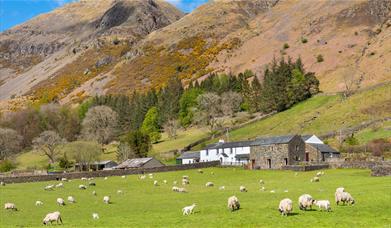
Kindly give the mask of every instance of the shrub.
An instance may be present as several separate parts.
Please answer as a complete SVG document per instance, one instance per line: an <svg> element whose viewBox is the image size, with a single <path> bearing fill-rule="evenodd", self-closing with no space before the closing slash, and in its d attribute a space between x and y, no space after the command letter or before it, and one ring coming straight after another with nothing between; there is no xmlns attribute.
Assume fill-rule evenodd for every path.
<svg viewBox="0 0 391 228"><path fill-rule="evenodd" d="M318 63L325 61L324 60L323 56L320 54L319 55L318 54L316 58Z"/></svg>
<svg viewBox="0 0 391 228"><path fill-rule="evenodd" d="M304 44L308 42L307 38L303 37L302 36L301 41L303 44Z"/></svg>
<svg viewBox="0 0 391 228"><path fill-rule="evenodd" d="M9 160L5 160L1 162L0 163L0 172L6 172L11 171L11 170L16 168L14 164L10 161Z"/></svg>
<svg viewBox="0 0 391 228"><path fill-rule="evenodd" d="M284 43L283 48L284 49L288 49L290 47L288 43Z"/></svg>
<svg viewBox="0 0 391 228"><path fill-rule="evenodd" d="M64 153L64 156L60 158L59 163L59 167L64 169L68 169L68 168L72 167L73 163L74 162L69 161L67 157L66 153Z"/></svg>

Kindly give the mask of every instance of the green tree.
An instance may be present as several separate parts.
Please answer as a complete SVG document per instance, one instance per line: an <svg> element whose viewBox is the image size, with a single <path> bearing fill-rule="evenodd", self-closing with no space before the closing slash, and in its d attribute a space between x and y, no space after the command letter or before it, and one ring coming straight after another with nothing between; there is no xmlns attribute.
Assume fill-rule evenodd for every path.
<svg viewBox="0 0 391 228"><path fill-rule="evenodd" d="M199 88L191 88L193 89L189 89L184 92L180 99L180 104L179 119L182 126L186 128L192 123L194 114L194 109L197 105L197 97L203 93L203 90Z"/></svg>
<svg viewBox="0 0 391 228"><path fill-rule="evenodd" d="M70 154L71 157L82 167L89 167L90 164L99 161L100 157L102 154L102 148L100 144L96 142L92 141L75 141L65 145L64 150L64 154Z"/></svg>
<svg viewBox="0 0 391 228"><path fill-rule="evenodd" d="M249 105L251 107L249 107L251 112L259 112L261 109L262 90L262 86L257 76L254 76L254 78L252 82L251 83L251 97Z"/></svg>
<svg viewBox="0 0 391 228"><path fill-rule="evenodd" d="M151 107L145 116L141 129L141 131L149 135L150 138L152 142L157 142L161 138L159 122L159 116L158 109L155 107Z"/></svg>
<svg viewBox="0 0 391 228"><path fill-rule="evenodd" d="M181 81L178 77L173 77L169 79L169 80L166 87L163 88L160 92L158 99L160 119L160 125L163 125L167 120L171 119L175 119L178 117L179 111L179 101L182 94L184 90Z"/></svg>
<svg viewBox="0 0 391 228"><path fill-rule="evenodd" d="M131 149L137 157L146 157L148 154L152 146L151 145L151 141L149 135L139 130L134 130L136 131L130 131L121 141L121 143L125 143L130 146Z"/></svg>

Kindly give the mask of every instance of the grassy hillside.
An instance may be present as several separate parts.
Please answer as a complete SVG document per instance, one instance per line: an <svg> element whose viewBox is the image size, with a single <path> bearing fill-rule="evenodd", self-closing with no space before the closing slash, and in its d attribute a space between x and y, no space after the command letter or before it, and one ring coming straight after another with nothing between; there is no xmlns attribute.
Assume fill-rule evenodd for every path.
<svg viewBox="0 0 391 228"><path fill-rule="evenodd" d="M107 180L100 178L95 179L96 187L90 187L85 190L79 190L78 185L87 183L78 179L63 183L65 188L59 188L52 191L44 191L44 186L57 183L53 182L18 184L11 184L1 187L0 203L14 202L19 210L15 212L11 211L0 210L0 219L2 227L26 226L31 227L41 227L43 218L48 212L61 211L64 227L195 227L203 226L210 227L276 227L282 224L286 227L298 227L304 224L314 224L318 227L330 227L330 224L338 224L338 227L383 227L391 224L391 208L383 203L390 201L390 196L386 194L390 189L388 177L371 177L368 170L327 170L319 183L310 183L310 178L317 172L307 172L296 175L290 171L255 171L227 168L205 169L203 175L194 170L176 172L156 173L152 179L139 180L136 175L129 176L125 179L118 177L111 177ZM311 194L315 199L328 199L331 203L332 212L321 212L315 207L310 211L299 211L297 201L298 197L305 193ZM356 206L337 206L334 202L334 193L336 188L342 186L356 199ZM293 215L286 217L280 215L277 209L280 201L285 198L293 199ZM188 193L178 193L171 191L173 180L180 182L182 175L190 175L190 185L186 186ZM241 209L235 212L230 212L227 208L227 198L235 194L240 201ZM65 199L71 195L76 198L76 204L56 205L56 198L61 197ZM181 209L196 202L195 213L189 216L183 216ZM102 199L106 194L111 196L112 204L104 204ZM259 179L264 179L266 191L260 191ZM247 194L239 191L239 185L245 185L248 189ZM215 182L215 187L206 188L204 184L209 181ZM100 217L99 221L92 219L92 213L98 213ZM36 199L43 201L44 206L35 206ZM153 186L153 180L158 180L161 185L157 187ZM218 190L218 186L225 186L225 190ZM122 190L124 194L118 195L116 190ZM93 190L97 191L97 196L90 194ZM163 180L167 180L169 184L162 184ZM275 194L269 191L275 189ZM376 219L372 218L376 212Z"/></svg>

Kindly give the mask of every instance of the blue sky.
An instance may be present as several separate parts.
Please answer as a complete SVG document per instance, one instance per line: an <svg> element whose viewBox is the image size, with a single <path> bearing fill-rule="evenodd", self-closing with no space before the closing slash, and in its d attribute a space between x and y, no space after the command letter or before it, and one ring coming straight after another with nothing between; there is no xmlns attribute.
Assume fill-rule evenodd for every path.
<svg viewBox="0 0 391 228"><path fill-rule="evenodd" d="M48 12L54 9L63 5L63 4L78 0L0 0L0 32L12 27L16 25L24 22L42 13ZM200 5L208 1L209 0L166 0L173 4L185 12L190 12Z"/></svg>

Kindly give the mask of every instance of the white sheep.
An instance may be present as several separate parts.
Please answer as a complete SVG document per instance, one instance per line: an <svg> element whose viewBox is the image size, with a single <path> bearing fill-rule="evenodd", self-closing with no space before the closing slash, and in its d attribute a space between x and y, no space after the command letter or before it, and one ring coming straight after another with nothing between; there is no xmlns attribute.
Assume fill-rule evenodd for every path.
<svg viewBox="0 0 391 228"><path fill-rule="evenodd" d="M93 219L99 219L99 217L98 213L93 213L92 216Z"/></svg>
<svg viewBox="0 0 391 228"><path fill-rule="evenodd" d="M57 188L63 188L64 187L63 183L60 183L55 186Z"/></svg>
<svg viewBox="0 0 391 228"><path fill-rule="evenodd" d="M181 179L184 179L189 180L189 176L185 175L181 177L183 178Z"/></svg>
<svg viewBox="0 0 391 228"><path fill-rule="evenodd" d="M1 186L5 186L6 185L2 180L0 183Z"/></svg>
<svg viewBox="0 0 391 228"><path fill-rule="evenodd" d="M87 179L90 181L91 180L95 180L93 179L95 178L91 177Z"/></svg>
<svg viewBox="0 0 391 228"><path fill-rule="evenodd" d="M315 202L315 206L316 204L319 208L319 209L327 211L330 211L331 209L330 205L330 201L328 200L316 200Z"/></svg>
<svg viewBox="0 0 391 228"><path fill-rule="evenodd" d="M318 177L314 177L309 181L314 182L319 182L320 180L320 178Z"/></svg>
<svg viewBox="0 0 391 228"><path fill-rule="evenodd" d="M43 204L43 202L38 200L38 201L35 202L35 205L38 206L42 206Z"/></svg>
<svg viewBox="0 0 391 228"><path fill-rule="evenodd" d="M89 186L96 186L96 183L94 182L89 182Z"/></svg>
<svg viewBox="0 0 391 228"><path fill-rule="evenodd" d="M108 196L104 196L103 198L103 202L107 204L110 204L110 197Z"/></svg>
<svg viewBox="0 0 391 228"><path fill-rule="evenodd" d="M344 187L338 187L336 190L336 192L345 192L345 191Z"/></svg>
<svg viewBox="0 0 391 228"><path fill-rule="evenodd" d="M265 191L266 189L263 185L260 189L260 191Z"/></svg>
<svg viewBox="0 0 391 228"><path fill-rule="evenodd" d="M123 194L123 191L121 190L117 190L117 194Z"/></svg>
<svg viewBox="0 0 391 228"><path fill-rule="evenodd" d="M58 197L56 201L59 206L64 206L65 204L65 203L64 199L60 198L59 199Z"/></svg>
<svg viewBox="0 0 391 228"><path fill-rule="evenodd" d="M189 180L187 179L182 179L182 185L186 185L190 184Z"/></svg>
<svg viewBox="0 0 391 228"><path fill-rule="evenodd" d="M68 179L63 177L62 179L61 177L61 181L68 181Z"/></svg>
<svg viewBox="0 0 391 228"><path fill-rule="evenodd" d="M153 186L159 186L158 181L156 179L153 184L155 185Z"/></svg>
<svg viewBox="0 0 391 228"><path fill-rule="evenodd" d="M270 193L275 193L275 190L271 190Z"/></svg>
<svg viewBox="0 0 391 228"><path fill-rule="evenodd" d="M67 200L68 200L69 203L76 203L75 198L72 196L68 196Z"/></svg>
<svg viewBox="0 0 391 228"><path fill-rule="evenodd" d="M208 182L204 185L207 187L213 187L214 185L214 183L212 182Z"/></svg>
<svg viewBox="0 0 391 228"><path fill-rule="evenodd" d="M148 174L150 179L153 179L153 174L151 173L149 174Z"/></svg>
<svg viewBox="0 0 391 228"><path fill-rule="evenodd" d="M12 210L17 211L17 208L15 204L13 203L5 203L4 205L4 209L8 210Z"/></svg>
<svg viewBox="0 0 391 228"><path fill-rule="evenodd" d="M104 177L104 180L108 180L108 177Z"/></svg>
<svg viewBox="0 0 391 228"><path fill-rule="evenodd" d="M88 180L86 177L82 177L81 180L86 181Z"/></svg>
<svg viewBox="0 0 391 228"><path fill-rule="evenodd" d="M318 177L322 176L322 172L317 172L316 175Z"/></svg>
<svg viewBox="0 0 391 228"><path fill-rule="evenodd" d="M228 198L228 202L227 206L229 210L230 209L232 211L239 210L240 208L240 204L238 198L236 196L232 196Z"/></svg>
<svg viewBox="0 0 391 228"><path fill-rule="evenodd" d="M336 204L339 205L340 201L341 202L345 205L346 202L348 205L353 205L355 204L355 200L354 199L351 195L350 193L346 192L336 192L335 195Z"/></svg>
<svg viewBox="0 0 391 228"><path fill-rule="evenodd" d="M172 189L172 191L177 192L179 192L179 188L175 186L173 186Z"/></svg>
<svg viewBox="0 0 391 228"><path fill-rule="evenodd" d="M259 180L260 185L261 184L264 184L264 180L260 179L262 180Z"/></svg>
<svg viewBox="0 0 391 228"><path fill-rule="evenodd" d="M52 213L47 214L43 220L43 223L44 225L48 225L50 221L50 224L55 221L58 225L60 221L61 225L63 223L62 220L60 212L57 211Z"/></svg>
<svg viewBox="0 0 391 228"><path fill-rule="evenodd" d="M95 190L94 192L93 190L92 195L96 196L97 194Z"/></svg>
<svg viewBox="0 0 391 228"><path fill-rule="evenodd" d="M187 206L182 209L183 215L189 215L193 213L193 211L196 206L196 205L195 203L191 204L193 205Z"/></svg>
<svg viewBox="0 0 391 228"><path fill-rule="evenodd" d="M167 184L167 180L163 180L163 183L166 184Z"/></svg>
<svg viewBox="0 0 391 228"><path fill-rule="evenodd" d="M49 185L45 187L44 190L54 190L54 185Z"/></svg>
<svg viewBox="0 0 391 228"><path fill-rule="evenodd" d="M240 192L247 192L247 188L244 186L240 186Z"/></svg>
<svg viewBox="0 0 391 228"><path fill-rule="evenodd" d="M120 177L123 179L125 179L127 177L124 175Z"/></svg>
<svg viewBox="0 0 391 228"><path fill-rule="evenodd" d="M298 200L299 202L299 209L302 210L306 210L308 208L312 209L312 205L314 204L314 200L311 195L307 194L304 194L300 196Z"/></svg>
<svg viewBox="0 0 391 228"><path fill-rule="evenodd" d="M281 215L285 215L288 216L288 214L292 212L293 208L292 204L292 200L291 200L287 198L282 200L281 199L279 206L279 208L278 208L281 214Z"/></svg>
<svg viewBox="0 0 391 228"><path fill-rule="evenodd" d="M145 175L141 175L139 178L141 180L143 180L147 177Z"/></svg>
<svg viewBox="0 0 391 228"><path fill-rule="evenodd" d="M88 188L84 185L79 185L79 189L84 190Z"/></svg>
<svg viewBox="0 0 391 228"><path fill-rule="evenodd" d="M183 193L187 193L187 190L184 188L178 188L178 192Z"/></svg>
<svg viewBox="0 0 391 228"><path fill-rule="evenodd" d="M225 186L221 186L220 185L219 190L225 190Z"/></svg>

